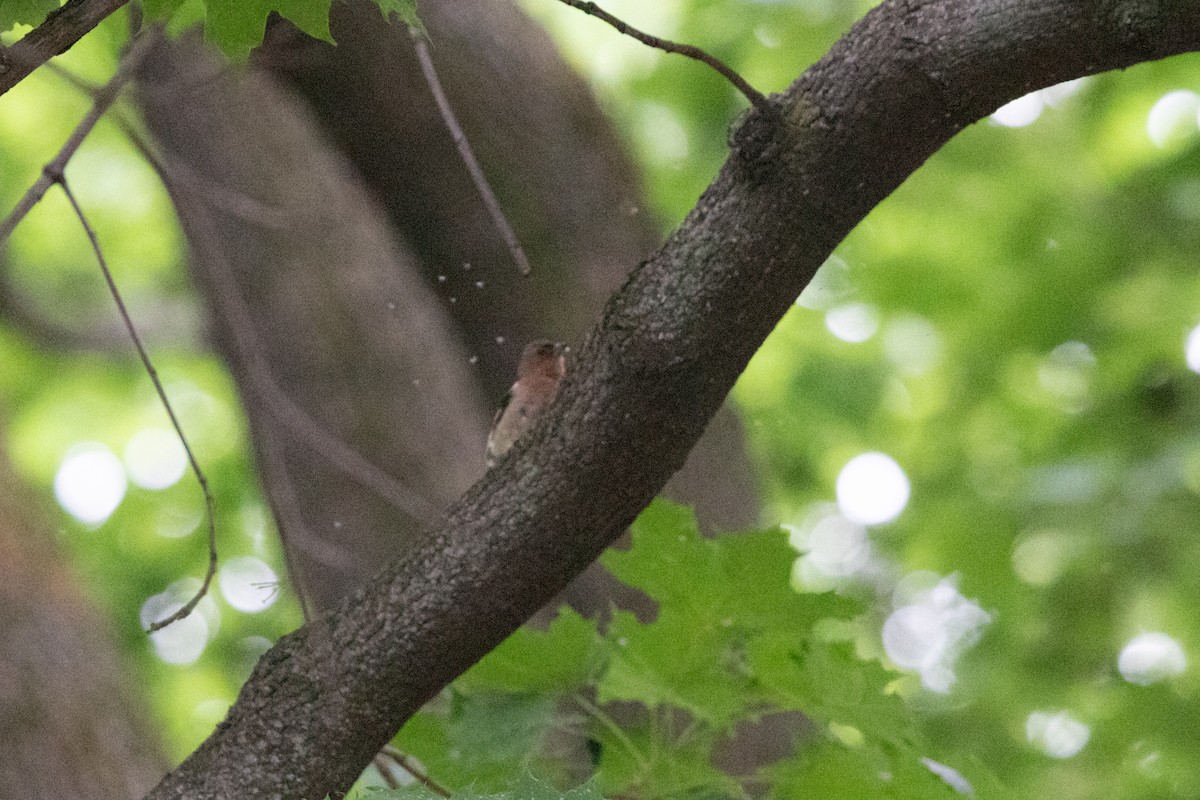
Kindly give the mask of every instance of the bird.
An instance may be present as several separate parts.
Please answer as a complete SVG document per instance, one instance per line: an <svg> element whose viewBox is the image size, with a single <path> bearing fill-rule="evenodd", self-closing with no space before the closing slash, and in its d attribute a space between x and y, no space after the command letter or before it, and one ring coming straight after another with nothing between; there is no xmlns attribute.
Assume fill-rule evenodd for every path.
<svg viewBox="0 0 1200 800"><path fill-rule="evenodd" d="M555 398L566 369L566 353L570 350L564 343L545 340L536 340L526 345L522 352L517 369L517 379L503 400L495 415L487 441L486 454L487 467L492 467L533 424L537 417Z"/></svg>

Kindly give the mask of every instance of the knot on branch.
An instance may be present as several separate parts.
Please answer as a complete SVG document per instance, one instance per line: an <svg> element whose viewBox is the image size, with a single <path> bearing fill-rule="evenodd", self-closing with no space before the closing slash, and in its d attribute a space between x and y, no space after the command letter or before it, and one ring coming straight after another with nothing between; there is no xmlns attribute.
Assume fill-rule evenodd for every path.
<svg viewBox="0 0 1200 800"><path fill-rule="evenodd" d="M760 179L779 170L780 166L776 160L784 148L788 126L780 104L776 98L770 97L763 106L753 106L743 111L730 127L727 139L734 165L745 170L745 177Z"/></svg>

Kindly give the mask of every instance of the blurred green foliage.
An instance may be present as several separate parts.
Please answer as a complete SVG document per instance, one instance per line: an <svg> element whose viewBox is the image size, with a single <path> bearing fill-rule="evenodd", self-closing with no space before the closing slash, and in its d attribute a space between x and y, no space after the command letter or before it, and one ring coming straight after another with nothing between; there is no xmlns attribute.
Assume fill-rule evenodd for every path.
<svg viewBox="0 0 1200 800"><path fill-rule="evenodd" d="M400 738L446 785L492 791L510 787L523 770L566 781L566 760L538 745L565 723L597 742L604 792L737 792L707 757L731 721L770 708L802 709L814 721L796 754L769 772L779 797L948 797L952 783L917 755L951 767L982 797L1179 798L1200 796L1200 684L1194 664L1199 642L1200 377L1187 365L1184 342L1200 321L1200 139L1194 109L1150 136L1151 111L1172 90L1200 91L1200 58L1189 56L1092 78L1068 91L1040 95L1041 115L1021 128L985 120L960 134L860 225L769 339L736 387L767 499L762 522L797 529L834 497L840 468L860 452L883 451L899 462L911 484L911 498L897 520L868 529L873 571L839 577L839 595L797 594L786 583L793 553L768 533L702 544L676 509L656 507L632 553L611 556L613 570L662 601L662 614L647 626L619 614L606 634L567 614L545 632L521 632L411 722ZM230 380L199 342L199 315L186 285L181 240L165 195L111 122L102 122L68 169L171 390L216 492L223 558L252 554L284 573L246 448L244 426ZM111 519L92 529L57 511L61 537L95 601L110 613L177 755L190 751L223 713L263 646L298 622L290 597L262 614L239 613L217 592L207 611L211 642L193 665L163 664L137 625L141 604L181 578L201 575L205 550L201 526L177 533L200 509L200 494L189 477L161 492L131 487ZM653 212L669 227L689 209L724 157L726 130L745 101L704 65L648 50L554 0L527 2L586 74L643 164ZM7 322L0 327L0 390L9 454L24 477L51 495L54 475L70 447L88 440L121 453L134 432L166 422L130 353L59 351ZM783 89L872 4L831 0L614 0L604 7L647 31L707 47L767 92ZM81 232L54 191L20 227L4 255L6 282L44 316L68 330L105 330L113 314ZM992 618L957 664L949 693L932 692L888 661L879 628L901 601L905 575L947 576ZM0 205L10 209L87 108L88 98L43 70L0 99ZM1141 632L1163 632L1179 643L1189 662L1180 675L1143 686L1124 679L1116 664L1123 647ZM120 13L60 59L76 73L99 83L111 73L126 25ZM1088 727L1087 740L1074 755L1049 755L1034 722L1060 713ZM659 709L627 725L612 723L606 703L620 700ZM251 47L253 22L229 11L235 50ZM585 705L564 699L582 685L596 693ZM183 13L195 3L158 3L161 13ZM669 708L687 710L687 737Z"/></svg>

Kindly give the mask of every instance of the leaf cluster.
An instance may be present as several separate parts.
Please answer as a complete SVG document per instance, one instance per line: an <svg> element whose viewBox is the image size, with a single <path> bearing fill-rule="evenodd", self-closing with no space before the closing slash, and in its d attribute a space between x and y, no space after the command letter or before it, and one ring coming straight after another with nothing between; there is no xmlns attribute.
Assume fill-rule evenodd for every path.
<svg viewBox="0 0 1200 800"><path fill-rule="evenodd" d="M753 785L774 784L782 796L820 796L849 780L866 791L893 791L897 797L950 797L954 792L921 761L928 754L915 716L892 687L896 674L856 654L855 644L843 633L864 608L858 600L834 593L800 593L789 584L794 553L779 529L703 538L690 510L658 500L633 525L631 550L608 552L602 562L619 580L650 595L659 606L652 622L618 609L603 629L564 607L546 630L520 629L404 727L395 744L421 761L441 784L481 792L503 791L525 770L561 786L587 779L606 796L661 797L743 797ZM792 754L754 774L736 775L720 767L723 752L737 736L752 735L757 723L793 711Z"/></svg>

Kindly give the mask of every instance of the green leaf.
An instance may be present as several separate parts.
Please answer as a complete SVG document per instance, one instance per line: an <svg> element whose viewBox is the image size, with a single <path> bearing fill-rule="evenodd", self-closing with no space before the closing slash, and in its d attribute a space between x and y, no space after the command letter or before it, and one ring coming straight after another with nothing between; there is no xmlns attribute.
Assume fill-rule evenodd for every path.
<svg viewBox="0 0 1200 800"><path fill-rule="evenodd" d="M545 632L525 628L519 629L457 681L459 688L467 691L485 689L512 692L530 692L565 693L587 685L600 669L603 651L594 623L579 616L576 612L564 607Z"/></svg>
<svg viewBox="0 0 1200 800"><path fill-rule="evenodd" d="M173 16L180 8L184 4L185 0L142 0L141 7L146 20L152 22L157 22L165 20Z"/></svg>
<svg viewBox="0 0 1200 800"><path fill-rule="evenodd" d="M628 552L610 551L602 560L618 578L650 594L661 604L657 620L647 625L640 624L630 614L616 613L608 630L610 666L598 684L599 701L638 701L652 708L665 704L683 709L721 730L766 706L765 676L757 674L747 657L754 642L767 635L800 647L819 620L850 617L860 611L859 603L833 594L797 594L789 585L790 565L795 555L780 530L702 539L690 509L657 500L636 521L632 530L633 546Z"/></svg>
<svg viewBox="0 0 1200 800"><path fill-rule="evenodd" d="M646 797L742 796L738 782L714 766L711 756L719 735L710 727L689 725L684 715L677 712L649 713L638 722L604 726L594 731L594 740L599 748L599 770L596 779L601 790L608 795Z"/></svg>
<svg viewBox="0 0 1200 800"><path fill-rule="evenodd" d="M380 9L383 15L389 22L393 21L393 16L398 17L400 21L406 24L410 30L425 34L425 29L417 13L416 0L373 0Z"/></svg>
<svg viewBox="0 0 1200 800"><path fill-rule="evenodd" d="M810 744L801 756L782 763L769 770L777 797L846 798L856 800L948 800L963 797L924 765L918 756L895 757L872 745L848 746L827 739Z"/></svg>
<svg viewBox="0 0 1200 800"><path fill-rule="evenodd" d="M878 662L859 659L850 643L820 641L792 642L773 637L755 643L748 657L753 669L762 676L767 694L778 708L802 711L817 722L854 727L869 739L915 749L920 735L915 720L903 701L891 688L899 676L885 669Z"/></svg>
<svg viewBox="0 0 1200 800"><path fill-rule="evenodd" d="M590 782L563 792L525 772L521 774L512 788L496 793L483 793L473 787L452 793L453 800L604 800L597 788ZM441 797L424 786L417 784L411 786L395 789L371 788L359 800L437 800Z"/></svg>
<svg viewBox="0 0 1200 800"><path fill-rule="evenodd" d="M206 37L235 60L245 60L252 48L261 43L269 13L274 12L291 21L302 31L316 38L333 42L329 27L329 13L331 0L209 0L205 25Z"/></svg>
<svg viewBox="0 0 1200 800"><path fill-rule="evenodd" d="M513 776L536 767L539 773L552 773L556 767L545 759L543 742L558 720L556 698L547 695L486 692L468 693L451 690L448 708L423 711L412 718L403 728L395 741L399 748L419 759L439 782L449 786L473 786L482 790L497 791L510 784Z"/></svg>
<svg viewBox="0 0 1200 800"><path fill-rule="evenodd" d="M7 31L15 25L26 25L35 26L41 23L49 13L57 9L61 4L55 0L0 0L0 31Z"/></svg>

